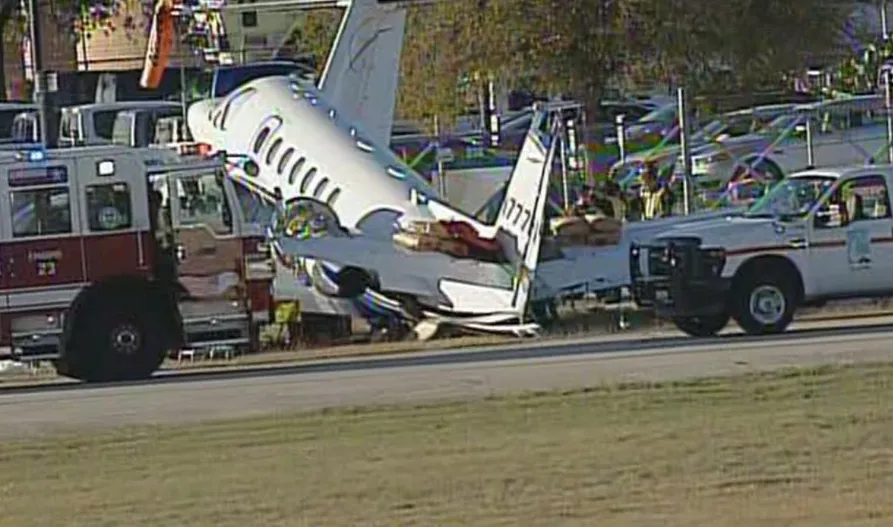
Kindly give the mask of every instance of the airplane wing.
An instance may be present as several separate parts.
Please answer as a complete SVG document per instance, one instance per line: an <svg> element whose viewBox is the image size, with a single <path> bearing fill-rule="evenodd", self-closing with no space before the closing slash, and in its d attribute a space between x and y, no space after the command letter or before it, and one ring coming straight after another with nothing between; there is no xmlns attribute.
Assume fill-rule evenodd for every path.
<svg viewBox="0 0 893 527"><path fill-rule="evenodd" d="M511 290L513 286L512 272L507 266L469 259L462 259L438 252L414 251L400 247L390 241L363 236L341 237L326 237L300 239L281 237L275 240L276 249L284 254L332 263L342 267L353 267L365 270L377 277L382 291L405 293L430 298L436 298L448 303L441 286L445 280Z"/></svg>

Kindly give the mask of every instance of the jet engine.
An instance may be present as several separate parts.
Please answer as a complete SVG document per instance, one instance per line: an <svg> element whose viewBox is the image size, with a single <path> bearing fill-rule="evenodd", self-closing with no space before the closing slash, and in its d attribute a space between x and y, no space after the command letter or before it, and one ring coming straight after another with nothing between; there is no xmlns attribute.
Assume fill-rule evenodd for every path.
<svg viewBox="0 0 893 527"><path fill-rule="evenodd" d="M370 287L374 285L371 275L365 270L355 267L337 267L332 264L318 261L313 261L308 270L312 285L319 293L328 296L340 298L354 298L360 296Z"/></svg>

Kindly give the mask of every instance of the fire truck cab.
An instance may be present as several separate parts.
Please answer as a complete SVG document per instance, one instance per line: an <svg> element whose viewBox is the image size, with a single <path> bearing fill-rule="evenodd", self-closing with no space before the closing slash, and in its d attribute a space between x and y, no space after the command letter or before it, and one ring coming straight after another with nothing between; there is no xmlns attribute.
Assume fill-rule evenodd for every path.
<svg viewBox="0 0 893 527"><path fill-rule="evenodd" d="M158 369L167 354L178 349L226 346L252 349L257 343L258 326L269 321L271 272L264 266L268 256L262 232L245 222L221 155L210 158L169 148L135 148L111 145L45 150L0 151L0 194L8 197L0 201L0 349L6 348L14 358L52 359L59 374L87 381L123 380L148 377Z"/></svg>

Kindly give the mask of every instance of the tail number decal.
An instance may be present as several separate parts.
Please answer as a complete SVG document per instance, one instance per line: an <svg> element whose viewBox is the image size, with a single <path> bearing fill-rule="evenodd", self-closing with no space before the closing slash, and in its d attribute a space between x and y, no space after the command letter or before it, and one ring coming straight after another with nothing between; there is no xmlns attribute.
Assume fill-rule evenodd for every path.
<svg viewBox="0 0 893 527"><path fill-rule="evenodd" d="M519 221L523 216L524 220L520 228L521 232L527 229L533 216L532 211L528 209L521 204L514 198L509 198L509 202L504 206L504 217L513 223L512 227L516 227ZM513 212L516 216L512 219Z"/></svg>

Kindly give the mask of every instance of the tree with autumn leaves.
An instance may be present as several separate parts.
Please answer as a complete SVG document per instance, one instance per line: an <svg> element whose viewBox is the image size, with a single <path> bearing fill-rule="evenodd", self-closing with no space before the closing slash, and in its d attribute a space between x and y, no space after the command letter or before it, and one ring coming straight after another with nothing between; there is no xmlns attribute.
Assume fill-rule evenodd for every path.
<svg viewBox="0 0 893 527"><path fill-rule="evenodd" d="M467 84L460 80L482 81L493 76L509 87L526 85L543 93L566 94L590 104L598 100L610 84L626 87L647 87L654 84L684 85L697 92L743 92L775 87L784 73L803 69L809 61L840 52L839 32L852 4L823 0L451 0L411 7L404 49L399 107L402 115L428 122L434 114L447 118L465 110ZM334 33L335 15L319 11L310 17L317 26L305 45L323 58ZM328 32L319 30L319 26L332 28Z"/></svg>
<svg viewBox="0 0 893 527"><path fill-rule="evenodd" d="M74 43L84 35L88 38L97 32L124 31L129 34L140 31L148 31L148 19L145 15L151 13L155 3L150 0L36 0L42 14L43 34L53 33L69 36ZM0 42L14 42L19 49L23 37L28 33L27 13L23 12L21 0L0 0ZM5 86L4 65L6 60L19 60L19 57L6 57L0 49L0 86ZM5 90L0 90L0 97L5 97ZM115 25L116 20L120 23L121 27ZM49 17L44 11L49 10ZM125 15L119 18L119 14Z"/></svg>
<svg viewBox="0 0 893 527"><path fill-rule="evenodd" d="M610 84L636 88L665 83L688 86L696 92L758 90L777 82L783 73L801 69L814 57L823 57L840 49L839 32L852 4L826 0L498 0L447 0L411 6L403 55L401 87L398 106L402 115L426 121L435 114L447 119L464 111L475 85L492 77L507 86L527 86L543 93L566 94L590 104L598 100ZM82 32L106 30L117 13L125 12L133 25L152 4L144 0L51 0L61 28L76 37ZM317 62L321 67L337 27L339 13L325 10L309 12L308 21L296 34L297 45L317 55ZM0 0L0 28L6 36L22 21L18 0Z"/></svg>

